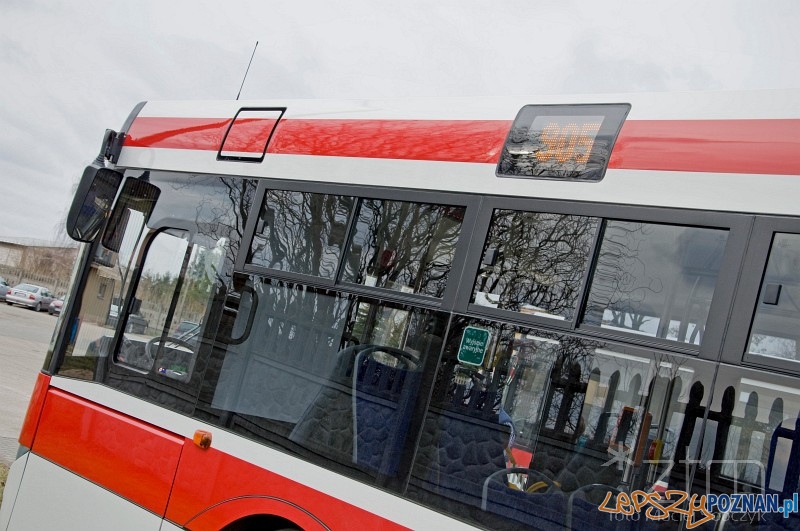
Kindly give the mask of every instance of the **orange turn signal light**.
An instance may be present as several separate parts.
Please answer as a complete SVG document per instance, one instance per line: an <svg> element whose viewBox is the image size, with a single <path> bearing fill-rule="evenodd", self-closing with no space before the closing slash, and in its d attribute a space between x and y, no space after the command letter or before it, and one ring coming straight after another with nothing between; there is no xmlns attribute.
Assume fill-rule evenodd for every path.
<svg viewBox="0 0 800 531"><path fill-rule="evenodd" d="M203 449L207 449L211 446L212 440L212 436L211 432L203 430L196 430L194 434L193 439L194 444Z"/></svg>

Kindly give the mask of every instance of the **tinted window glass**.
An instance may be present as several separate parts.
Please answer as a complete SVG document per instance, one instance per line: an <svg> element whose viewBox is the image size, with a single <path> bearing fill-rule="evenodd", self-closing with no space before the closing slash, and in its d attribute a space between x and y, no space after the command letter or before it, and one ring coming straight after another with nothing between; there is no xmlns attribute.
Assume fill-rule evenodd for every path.
<svg viewBox="0 0 800 531"><path fill-rule="evenodd" d="M596 218L555 214L497 210L494 214L488 238L484 248L483 261L473 290L472 303L553 318L572 319L582 290L583 280L598 222Z"/></svg>
<svg viewBox="0 0 800 531"><path fill-rule="evenodd" d="M583 322L587 324L697 345L701 342L727 238L727 231L703 228L663 225L623 221L607 221L592 280Z"/></svg>
<svg viewBox="0 0 800 531"><path fill-rule="evenodd" d="M196 415L221 425L250 438L278 445L303 458L369 482L399 488L407 474L424 404L420 391L438 356L446 318L443 314L291 284L243 276L248 297L242 297L232 328L236 338L252 323L244 341L216 350L209 364Z"/></svg>
<svg viewBox="0 0 800 531"><path fill-rule="evenodd" d="M800 442L800 392L795 379L774 374L723 365L720 370L702 441L702 454L698 457L702 465L694 478L697 489L709 494L750 493L767 494L782 508L785 499L792 500L800 491L797 453ZM754 510L729 515L731 529L800 529L800 512L787 510L785 516L775 509ZM745 525L752 521L753 527Z"/></svg>
<svg viewBox="0 0 800 531"><path fill-rule="evenodd" d="M170 408L187 412L192 408L202 366L203 336L216 330L222 299L231 282L232 269L255 190L255 181L234 178L155 172L148 172L149 180L162 191L149 222L152 226L176 224L195 226L191 242L186 231L163 232L156 236L142 264L136 262L143 241L150 235L141 212L132 211L125 220L119 252L100 251L92 264L81 300L81 308L76 332L70 339L59 374L101 381ZM123 336L116 353L110 351L115 332L119 327ZM182 321L197 323L192 330L177 330ZM135 297L129 297L129 285L139 283ZM133 278L137 270L141 272L141 279ZM178 275L184 275L179 289ZM114 358L118 363L107 363Z"/></svg>
<svg viewBox="0 0 800 531"><path fill-rule="evenodd" d="M125 318L123 330L124 334L115 359L120 363L149 373L155 379L163 382L167 379L185 383L192 379L200 346L201 330L214 295L215 272L221 270L228 242L223 237L212 249L196 244L190 245L184 231L159 232L148 249L134 297L135 303Z"/></svg>
<svg viewBox="0 0 800 531"><path fill-rule="evenodd" d="M266 194L250 251L249 262L259 266L334 279L345 240L347 224L354 202L353 198L333 195L269 190Z"/></svg>
<svg viewBox="0 0 800 531"><path fill-rule="evenodd" d="M606 495L639 490L651 492L658 481L677 489L685 488L687 455L697 455L703 407L707 404L714 365L685 357L630 349L542 331L459 317L448 332L409 485L409 496L492 529L581 529L616 528L614 518L597 510ZM487 331L486 354L480 365L465 361L464 338L470 328Z"/></svg>
<svg viewBox="0 0 800 531"><path fill-rule="evenodd" d="M800 344L797 331L800 324L800 261L800 235L792 234L775 234L762 283L748 345L748 352L752 354L800 361Z"/></svg>
<svg viewBox="0 0 800 531"><path fill-rule="evenodd" d="M463 207L457 207L382 200L366 199L361 202L353 238L348 250L342 280L350 282L400 291L442 297L458 239L465 210Z"/></svg>

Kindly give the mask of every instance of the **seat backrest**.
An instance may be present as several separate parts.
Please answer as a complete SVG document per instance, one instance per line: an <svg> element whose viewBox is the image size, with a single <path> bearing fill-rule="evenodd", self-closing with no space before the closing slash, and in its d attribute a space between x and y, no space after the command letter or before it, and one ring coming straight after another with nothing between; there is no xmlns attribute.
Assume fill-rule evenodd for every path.
<svg viewBox="0 0 800 531"><path fill-rule="evenodd" d="M343 350L330 376L290 434L290 440L340 462L350 462L375 473L392 476L397 474L405 445L421 378L421 372L418 368L400 364L393 366L378 361L370 354L383 350L373 345L363 345Z"/></svg>
<svg viewBox="0 0 800 531"><path fill-rule="evenodd" d="M354 376L354 387L356 391L353 402L354 419L353 432L354 443L353 454L354 462L389 476L396 475L405 445L421 378L421 370L388 366L366 354L356 357L357 372Z"/></svg>
<svg viewBox="0 0 800 531"><path fill-rule="evenodd" d="M428 412L411 480L425 490L452 499L480 507L484 482L490 476L497 471L505 468L505 449L510 435L507 427L496 422L490 422L447 410L435 410L431 408Z"/></svg>
<svg viewBox="0 0 800 531"><path fill-rule="evenodd" d="M570 493L567 503L566 514L566 529L592 529L599 528L617 531L625 531L638 529L639 520L635 519L616 518L612 515L603 513L598 510L599 506L604 502L606 496L610 493L610 507L616 507L616 497L622 492L615 487L600 483L583 485Z"/></svg>

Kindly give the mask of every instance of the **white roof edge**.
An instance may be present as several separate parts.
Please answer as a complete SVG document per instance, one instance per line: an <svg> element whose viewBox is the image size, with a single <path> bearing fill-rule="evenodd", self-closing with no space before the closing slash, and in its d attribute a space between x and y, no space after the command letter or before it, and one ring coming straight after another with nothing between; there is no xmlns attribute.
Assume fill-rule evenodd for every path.
<svg viewBox="0 0 800 531"><path fill-rule="evenodd" d="M633 106L627 119L729 119L744 118L761 119L800 118L800 89L773 89L769 90L735 91L624 93L561 95L541 95L481 98L346 99L338 100L316 99L228 100L196 101L149 101L140 113L140 117L174 117L231 118L239 109L247 107L287 108L285 118L344 119L417 119L476 120L512 120L523 105L534 104L629 103Z"/></svg>

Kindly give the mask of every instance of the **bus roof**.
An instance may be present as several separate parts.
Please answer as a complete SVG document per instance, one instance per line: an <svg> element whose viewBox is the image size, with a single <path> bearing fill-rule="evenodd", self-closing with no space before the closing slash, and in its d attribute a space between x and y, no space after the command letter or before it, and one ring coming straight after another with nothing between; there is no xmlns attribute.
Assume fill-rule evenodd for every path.
<svg viewBox="0 0 800 531"><path fill-rule="evenodd" d="M467 99L217 101L209 102L147 102L131 120L117 166L122 167L320 182L332 182L431 190L673 207L710 210L800 215L800 205L793 199L800 196L800 89L742 92L648 93ZM578 105L626 103L631 106L609 158L607 174L600 182L578 182L497 176L497 164L515 117L525 105Z"/></svg>

